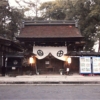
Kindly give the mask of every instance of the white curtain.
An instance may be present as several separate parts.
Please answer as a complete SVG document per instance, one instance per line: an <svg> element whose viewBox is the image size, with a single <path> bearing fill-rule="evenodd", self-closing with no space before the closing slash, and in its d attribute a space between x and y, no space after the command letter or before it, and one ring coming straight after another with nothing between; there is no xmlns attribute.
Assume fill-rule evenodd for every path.
<svg viewBox="0 0 100 100"><path fill-rule="evenodd" d="M64 54L68 53L67 52L67 47L63 46L58 47L44 46L33 46L33 53L37 55L35 56L39 59L42 59L49 55L50 52L55 58L56 58L60 60L61 60L65 61L66 60Z"/></svg>

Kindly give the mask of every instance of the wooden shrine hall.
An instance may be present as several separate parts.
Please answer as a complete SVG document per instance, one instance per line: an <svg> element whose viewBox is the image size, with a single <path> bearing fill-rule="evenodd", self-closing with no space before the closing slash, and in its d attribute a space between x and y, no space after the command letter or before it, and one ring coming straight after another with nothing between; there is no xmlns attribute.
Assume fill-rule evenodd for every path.
<svg viewBox="0 0 100 100"><path fill-rule="evenodd" d="M27 21L23 22L23 27L22 27L20 35L17 38L21 43L25 49L25 52L35 54L30 56L32 56L36 58L35 63L36 70L37 72L39 71L44 74L55 74L59 73L60 70L66 70L67 67L71 68L70 69L70 71L75 72L79 71L79 61L77 58L73 57L72 56L72 60L69 67L67 59L71 56L70 55L66 56L65 55L74 51L78 52L83 50L83 47L85 43L83 40L84 40L84 37L82 36L78 27L78 23L74 21L66 20L59 20L57 21Z"/></svg>

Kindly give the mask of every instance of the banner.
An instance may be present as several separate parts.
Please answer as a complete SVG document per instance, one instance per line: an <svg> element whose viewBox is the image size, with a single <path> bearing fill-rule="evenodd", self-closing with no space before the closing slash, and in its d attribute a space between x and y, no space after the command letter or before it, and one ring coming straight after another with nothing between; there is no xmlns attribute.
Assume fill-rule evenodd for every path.
<svg viewBox="0 0 100 100"><path fill-rule="evenodd" d="M37 55L35 56L39 59L43 59L51 53L52 55L53 56L58 59L61 60L65 61L66 60L64 54L67 54L67 47L63 46L58 47L44 46L33 46L33 53Z"/></svg>

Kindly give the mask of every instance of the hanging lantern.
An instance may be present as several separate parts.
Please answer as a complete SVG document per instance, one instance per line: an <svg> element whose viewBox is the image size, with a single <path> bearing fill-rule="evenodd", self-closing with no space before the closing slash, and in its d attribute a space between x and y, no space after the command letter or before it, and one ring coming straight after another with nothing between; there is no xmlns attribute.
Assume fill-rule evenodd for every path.
<svg viewBox="0 0 100 100"><path fill-rule="evenodd" d="M71 57L68 57L67 60L68 64L71 64Z"/></svg>
<svg viewBox="0 0 100 100"><path fill-rule="evenodd" d="M35 59L32 57L29 58L29 63L31 64L35 63Z"/></svg>

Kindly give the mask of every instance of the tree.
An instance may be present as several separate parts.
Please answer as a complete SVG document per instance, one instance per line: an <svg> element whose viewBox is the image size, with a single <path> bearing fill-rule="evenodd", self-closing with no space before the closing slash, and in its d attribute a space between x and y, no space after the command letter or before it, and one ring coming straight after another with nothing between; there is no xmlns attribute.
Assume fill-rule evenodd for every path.
<svg viewBox="0 0 100 100"><path fill-rule="evenodd" d="M0 13L1 11L0 16L0 35L6 38L12 39L12 41L15 36L15 33L18 33L18 29L20 26L21 19L23 18L22 15L23 17L22 11L21 13L18 9L10 8L10 7L7 1L5 0L1 0L0 3Z"/></svg>
<svg viewBox="0 0 100 100"><path fill-rule="evenodd" d="M8 28L11 33L13 38L14 38L19 35L20 32L19 32L22 26L22 21L24 18L24 12L22 12L23 10L22 9L12 8L11 7L11 11L10 15L11 21L8 25Z"/></svg>
<svg viewBox="0 0 100 100"><path fill-rule="evenodd" d="M99 7L100 3L100 0L95 0L97 1L93 0L78 0L76 4L75 5L75 10L74 10L75 12L73 16L72 17L74 16L75 19L79 19L80 30L83 35L85 38L86 44L85 49L87 50L91 50L93 46L95 41L98 39L98 35L99 35L97 30L97 26L100 26L100 13L99 15L100 9L100 5Z"/></svg>
<svg viewBox="0 0 100 100"><path fill-rule="evenodd" d="M100 0L65 0L67 1L63 0L56 0L52 2L46 2L41 5L40 9L42 13L43 14L41 14L43 18L47 20L47 19L52 20L61 20L70 19L79 20L79 27L82 34L85 38L86 43L85 48L85 50L92 50L92 48L95 42L98 38L99 36L100 38L99 32L99 28L96 28L100 26Z"/></svg>
<svg viewBox="0 0 100 100"><path fill-rule="evenodd" d="M52 20L62 20L66 19L67 13L67 12L70 8L69 7L69 2L72 3L68 0L64 1L66 0L57 0L50 2L46 2L41 5L40 8L41 14L44 19L49 20L47 19Z"/></svg>
<svg viewBox="0 0 100 100"><path fill-rule="evenodd" d="M9 6L7 2L5 1L7 0L1 0L0 3L0 35L4 36L8 35L6 34L7 32L7 27L6 29L7 25L6 21L10 19L8 18L9 16L8 12L9 12L8 8L9 10Z"/></svg>

